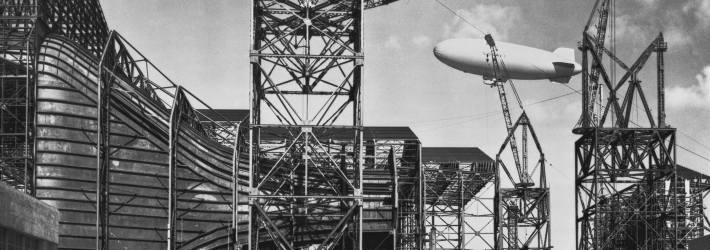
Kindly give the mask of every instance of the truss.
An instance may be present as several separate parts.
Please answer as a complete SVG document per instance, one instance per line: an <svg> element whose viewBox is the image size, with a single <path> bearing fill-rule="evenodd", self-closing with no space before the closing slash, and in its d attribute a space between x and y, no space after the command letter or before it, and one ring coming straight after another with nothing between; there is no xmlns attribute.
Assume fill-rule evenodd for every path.
<svg viewBox="0 0 710 250"><path fill-rule="evenodd" d="M597 3L599 18L598 33L596 37L588 34L589 22L585 28L580 48L583 53L583 113L579 126L572 131L581 136L575 145L577 224L577 249L687 249L689 241L703 235L703 213L698 205L706 178L691 174L680 174L676 159L676 130L665 125L664 76L664 53L668 47L660 33L646 48L632 65L628 66L604 46L603 34L606 27L609 1L601 1L601 6ZM638 74L655 51L657 55L656 68L657 113L655 118L648 103ZM605 54L614 61L611 66L623 69L623 76L614 83L600 58ZM634 105L643 111L643 118L632 121L631 110ZM609 98L603 102L598 99L599 85L608 91ZM619 99L617 93L624 95Z"/></svg>
<svg viewBox="0 0 710 250"><path fill-rule="evenodd" d="M669 249L678 245L678 207L678 189L666 187L667 181L671 186L678 185L675 175L675 129L631 129L600 128L591 130L580 138L576 144L576 168L578 181L576 198L578 213L577 223L578 249Z"/></svg>
<svg viewBox="0 0 710 250"><path fill-rule="evenodd" d="M280 249L292 249L317 245L319 249L331 249L338 245L362 250L363 211L363 147L361 93L362 66L363 60L362 45L362 1L343 0L339 1L281 1L253 0L251 63L252 67L250 142L249 249L258 250L260 242L266 241ZM337 141L328 138L342 134ZM260 235L268 235L268 239L262 239Z"/></svg>
<svg viewBox="0 0 710 250"><path fill-rule="evenodd" d="M185 233L184 219L205 222L206 218L190 218L192 213L206 212L198 209L206 200L187 196L191 189L199 187L208 188L205 181L232 192L234 188L219 182L219 178L230 178L199 168L191 170L187 166L194 165L210 166L209 160L202 162L197 159L189 159L187 155L197 153L201 150L210 151L212 160L227 152L220 152L219 140L215 140L213 145L195 138L203 137L208 138L223 134L235 139L235 132L209 119L200 120L201 115L192 107L191 100L209 107L198 98L194 97L189 91L175 84L119 34L112 30L98 65L97 108L97 131L96 146L98 150L97 158L96 195L96 249L111 249L111 242L123 240L120 222L111 222L110 218L113 213L125 206L137 205L134 199L143 193L137 193L117 208L114 201L125 195L116 191L112 191L112 187L121 185L111 180L124 171L112 170L112 165L125 159L116 156L126 151L125 146L136 141L138 137L127 140L120 135L126 131L120 127L127 119L116 118L116 112L128 110L130 106L140 110L139 116L149 119L142 124L156 122L160 123L143 131L166 136L167 171L167 208L157 199L167 215L166 242L169 249L193 247L195 241L216 236L191 232ZM237 127L234 123L226 122L229 127ZM194 149L195 145L202 144L202 149ZM162 130L161 125L167 125L167 130ZM147 78L152 70L153 78ZM218 230L210 234L220 234ZM211 177L215 179L207 181Z"/></svg>
<svg viewBox="0 0 710 250"><path fill-rule="evenodd" d="M36 100L36 54L46 34L53 33L68 36L93 52L95 56L99 56L108 37L108 29L98 1L25 0L10 0L0 3L0 40L2 87L0 95L0 149L0 179L8 184L29 194L35 195L35 138Z"/></svg>
<svg viewBox="0 0 710 250"><path fill-rule="evenodd" d="M496 244L495 249L552 249L550 226L550 189L547 185L545 156L527 114L523 112L511 129L508 136L502 145L496 157L496 165L499 170L503 170L508 178L496 181L496 219L495 223L496 233ZM523 152L522 169L528 170L528 137L532 137L537 153L537 161L533 170L525 174L531 185L518 185L526 181L521 177L515 180L514 176L524 176L512 174L505 164L502 155L516 133L521 135L522 140L519 146ZM531 177L538 175L537 183L533 185ZM511 187L505 188L506 184Z"/></svg>
<svg viewBox="0 0 710 250"><path fill-rule="evenodd" d="M493 162L485 163L436 162L423 162L422 174L424 210L422 218L424 222L422 227L430 232L424 240L428 243L428 249L493 249L495 245L494 231L495 207L494 203L495 183L497 173Z"/></svg>

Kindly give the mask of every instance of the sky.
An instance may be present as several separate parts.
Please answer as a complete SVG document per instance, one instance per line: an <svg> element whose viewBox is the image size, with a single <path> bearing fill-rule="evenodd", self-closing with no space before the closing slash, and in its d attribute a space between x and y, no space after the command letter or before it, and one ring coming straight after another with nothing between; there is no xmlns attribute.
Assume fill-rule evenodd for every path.
<svg viewBox="0 0 710 250"><path fill-rule="evenodd" d="M439 62L431 52L435 44L446 39L466 37L481 38L482 34L433 0L402 0L389 5L365 11L364 125L410 126L425 147L479 147L493 158L506 135L497 91L482 84L480 77L455 70ZM215 108L248 109L250 1L143 0L139 2L127 0L102 0L102 4L109 27L120 33L176 83L185 87ZM663 32L670 49L665 54L667 124L678 129L677 144L701 156L677 148L678 164L710 173L710 156L710 49L706 43L710 38L710 0L629 0L616 3L615 50L620 59L630 66L659 32ZM558 97L581 89L581 77L576 75L567 86L543 81L515 81L522 103L529 104L553 98L559 98L525 107L538 136L550 165L547 170L552 194L552 238L555 249L574 249L574 151L574 141L579 137L571 132L581 113L581 95L575 94ZM552 51L559 47L576 48L595 1L569 0L525 1L509 0L438 0L469 22L498 40ZM638 76L655 115L656 110L655 53ZM512 116L517 117L521 110L514 109ZM576 51L577 62L581 62L581 53ZM511 108L516 106L511 98ZM642 120L642 110L637 117Z"/></svg>

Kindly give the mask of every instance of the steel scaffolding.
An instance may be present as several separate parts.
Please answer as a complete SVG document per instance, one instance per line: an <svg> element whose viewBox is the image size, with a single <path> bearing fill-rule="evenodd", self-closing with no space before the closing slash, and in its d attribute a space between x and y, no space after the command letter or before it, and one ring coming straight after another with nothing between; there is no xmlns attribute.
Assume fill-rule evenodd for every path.
<svg viewBox="0 0 710 250"><path fill-rule="evenodd" d="M495 249L533 249L548 250L552 248L551 235L550 190L547 183L546 172L547 162L533 127L524 111L511 129L507 137L496 156L496 163L497 171L504 171L506 178L499 178L496 183L496 209L495 214L496 244ZM519 146L522 153L521 168L515 169L506 167L503 153L517 133L522 140ZM530 172L517 173L510 171L527 171L529 162L528 141L530 136L535 146L534 155L536 160L535 165ZM537 175L537 180L532 178ZM513 150L513 154L518 153Z"/></svg>
<svg viewBox="0 0 710 250"><path fill-rule="evenodd" d="M668 127L665 123L664 90L664 66L663 53L668 49L661 33L654 39L630 67L625 64L604 46L604 41L599 34L604 35L609 15L609 1L598 1L593 13L599 13L596 38L588 33L593 14L583 32L583 39L579 47L583 54L582 68L583 102L583 112L580 122L573 132L582 135L575 144L576 193L577 227L577 249L688 249L688 241L702 235L702 211L698 206L703 180L692 174L680 175L676 157L676 129ZM637 75L654 51L657 55L657 114L654 118ZM624 69L623 77L614 82L601 58L606 53L613 61L610 66ZM642 110L643 116L632 121L631 112L633 105ZM597 99L602 90L606 90L609 98L604 101ZM620 100L617 94L624 92L624 96Z"/></svg>
<svg viewBox="0 0 710 250"><path fill-rule="evenodd" d="M279 1L253 0L252 4L251 53L251 105L249 141L249 249L258 250L263 236L267 234L271 244L280 249L293 249L317 245L321 249L331 249L337 245L354 249L362 249L363 214L363 154L362 99L361 95L363 66L363 1L344 0L338 1Z"/></svg>
<svg viewBox="0 0 710 250"><path fill-rule="evenodd" d="M424 207L422 216L421 231L428 230L428 234L423 240L428 243L421 249L493 249L495 245L495 196L497 185L497 173L495 161L476 148L432 148L424 147L422 151L423 157L422 182L423 188L422 199Z"/></svg>
<svg viewBox="0 0 710 250"><path fill-rule="evenodd" d="M586 132L576 143L576 167L578 182L577 189L577 221L578 249L674 249L680 242L678 231L677 188L668 189L667 182L672 186L679 185L675 176L675 129L637 129L597 128Z"/></svg>
<svg viewBox="0 0 710 250"><path fill-rule="evenodd" d="M665 183L667 191L675 188L677 209L679 214L676 221L670 222L676 224L677 232L676 237L680 240L680 244L688 248L690 240L702 237L705 230L709 229L707 216L704 212L705 208L703 203L704 199L710 191L710 177L677 164L677 171L676 181L672 183Z"/></svg>
<svg viewBox="0 0 710 250"><path fill-rule="evenodd" d="M0 94L0 153L0 178L12 186L34 196L35 194L36 171L34 162L36 155L35 141L36 97L36 59L39 48L46 34L52 33L66 36L81 44L98 56L101 52L108 36L108 29L99 2L90 0L73 0L69 1L49 0L9 0L0 3L0 48L2 55L0 59L2 66L0 80L2 87Z"/></svg>
<svg viewBox="0 0 710 250"><path fill-rule="evenodd" d="M35 31L37 20L39 13L36 1L7 1L0 4L2 18L0 22L0 50L2 50L0 80L0 152L0 179L19 190L32 195L35 193L34 161L35 157L34 139L35 101L35 51L38 45L37 36L43 31Z"/></svg>

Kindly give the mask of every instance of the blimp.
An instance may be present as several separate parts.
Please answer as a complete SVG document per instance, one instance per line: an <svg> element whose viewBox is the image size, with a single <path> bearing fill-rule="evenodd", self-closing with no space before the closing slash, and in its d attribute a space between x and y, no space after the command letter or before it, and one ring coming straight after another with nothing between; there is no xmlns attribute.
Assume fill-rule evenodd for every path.
<svg viewBox="0 0 710 250"><path fill-rule="evenodd" d="M512 79L529 80L548 80L552 82L567 84L571 77L581 72L582 68L575 60L575 51L570 48L558 48L552 52L527 46L501 42L496 42L498 58L504 62L508 73L502 72L504 80ZM485 39L459 38L442 41L435 46L433 51L436 58L444 64L467 73L483 76L484 79L491 79L495 77L491 55L491 49Z"/></svg>

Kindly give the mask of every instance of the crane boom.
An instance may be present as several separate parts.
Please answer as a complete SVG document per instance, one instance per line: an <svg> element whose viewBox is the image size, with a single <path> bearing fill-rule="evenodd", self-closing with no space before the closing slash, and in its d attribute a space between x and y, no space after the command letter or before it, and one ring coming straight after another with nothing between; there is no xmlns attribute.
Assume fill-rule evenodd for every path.
<svg viewBox="0 0 710 250"><path fill-rule="evenodd" d="M499 95L507 130L510 137L509 141L520 182L520 183L515 184L519 186L530 186L534 185L531 178L527 172L527 150L524 150L523 155L523 162L526 164L521 164L520 157L518 151L516 138L512 130L513 126L510 115L510 111L505 90L504 83L507 81L513 81L509 79L503 80L500 68L500 64L505 64L502 60L499 62L497 50L494 40L490 34L485 35L485 39L491 49L491 56L494 74L493 84L497 87ZM520 101L518 97L518 102L520 105Z"/></svg>
<svg viewBox="0 0 710 250"><path fill-rule="evenodd" d="M592 126L602 126L602 124L598 124L599 120L598 114L602 108L596 109L597 98L601 95L601 90L599 82L599 75L600 73L599 68L602 66L594 62L589 77L592 84L589 85L589 105L588 103L589 117L591 120ZM608 21L610 0L602 0L601 6L599 10L599 19L596 28L597 32L594 46L597 48L603 48L604 46ZM602 49L597 49L597 57L601 59L604 53Z"/></svg>

